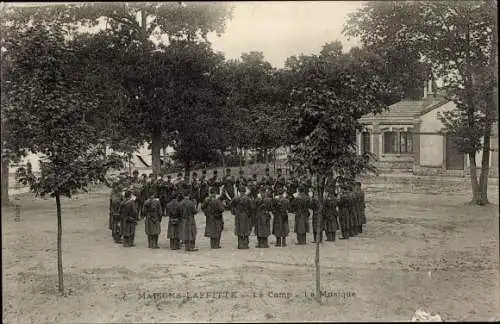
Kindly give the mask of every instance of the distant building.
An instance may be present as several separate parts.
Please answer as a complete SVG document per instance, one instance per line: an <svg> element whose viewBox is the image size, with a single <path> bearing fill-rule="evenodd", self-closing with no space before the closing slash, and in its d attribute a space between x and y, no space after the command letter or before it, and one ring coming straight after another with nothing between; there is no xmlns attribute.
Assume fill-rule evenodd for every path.
<svg viewBox="0 0 500 324"><path fill-rule="evenodd" d="M455 103L447 100L443 97L432 93L429 86L424 92L424 98L420 100L404 100L390 106L389 110L374 116L370 114L363 117L360 121L364 126L364 131L357 134L357 141L359 153L365 151L372 152L376 158L375 164L381 172L411 173L425 175L434 175L438 174L464 176L469 173L469 162L466 155L458 151L452 137L443 132L443 125L439 118L439 113L456 109ZM492 151L490 157L490 175L498 175L498 123L494 123L492 131L491 142ZM478 152L475 158L479 169L481 165L482 152Z"/></svg>

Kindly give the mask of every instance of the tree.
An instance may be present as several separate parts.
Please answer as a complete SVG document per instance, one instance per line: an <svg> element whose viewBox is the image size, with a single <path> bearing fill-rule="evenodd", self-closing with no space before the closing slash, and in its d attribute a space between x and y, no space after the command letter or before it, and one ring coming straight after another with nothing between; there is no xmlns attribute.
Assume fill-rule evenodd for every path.
<svg viewBox="0 0 500 324"><path fill-rule="evenodd" d="M95 27L104 22L106 27L100 33L115 41L109 45L120 47L121 60L112 62L106 70L115 69L113 77L107 79L124 80L121 84L125 92L108 92L109 99L101 104L111 104L104 111L116 110L116 102L121 100L120 120L121 126L112 128L116 137L129 138L131 143L147 141L151 144L154 174L160 172L161 162L160 158L161 150L172 131L169 127L169 121L172 111L165 100L158 94L175 91L166 84L162 85L163 91L159 91L152 77L157 67L158 59L156 52L158 43L168 46L174 42L182 40L197 43L207 43L207 35L211 32L222 33L227 19L231 17L232 8L224 4L216 3L171 2L157 3L88 3L42 6L34 8L11 8L10 17L17 20L19 25L35 22L45 23L55 21L63 24L73 35L78 34L78 26ZM115 73L123 75L117 78ZM134 112L141 111L139 115Z"/></svg>
<svg viewBox="0 0 500 324"><path fill-rule="evenodd" d="M59 290L62 294L64 290L61 240L62 240L62 225L61 196L70 197L79 190L84 190L91 181L104 180L108 168L121 167L121 160L115 155L106 156L101 149L104 143L100 140L98 130L86 120L85 116L98 108L98 100L86 90L86 71L79 58L77 44L65 39L66 34L60 24L36 24L17 34L16 39L9 39L10 46L8 54L13 67L6 76L8 84L5 103L2 107L2 113L9 128L6 143L17 152L30 151L41 155L41 166L44 171L40 176L27 172L21 173L20 181L30 185L31 191L38 195L49 195L55 198L58 224L57 241Z"/></svg>
<svg viewBox="0 0 500 324"><path fill-rule="evenodd" d="M456 103L458 110L442 116L446 132L455 137L459 147L468 157L470 168L470 176L473 195L471 203L481 205L488 204L487 187L489 168L491 128L497 117L497 104L496 100L497 84L496 74L490 72L497 71L496 18L497 6L496 1L486 1L380 2L371 2L351 16L346 28L349 35L360 36L364 45L371 47L384 47L388 43L409 48L420 57L421 61L432 67L433 78L442 78L450 99ZM482 151L481 173L479 183L477 177L476 155L477 151Z"/></svg>
<svg viewBox="0 0 500 324"><path fill-rule="evenodd" d="M377 74L365 73L364 67L371 62L361 61L349 54L342 54L338 51L329 55L318 56L314 55L290 59L289 64L294 70L297 82L291 94L291 103L299 113L300 118L297 122L296 135L298 140L295 144L290 159L291 163L296 169L301 167L311 173L316 180L316 191L319 202L319 217L318 224L322 223L321 219L324 203L324 196L327 179L335 175L335 181L344 182L352 182L359 173L373 171L374 167L370 164L368 155L357 155L355 133L363 128L357 120L367 113L380 113L386 106L382 100L387 96L388 88ZM320 284L320 247L318 239L315 258L316 270L316 297L321 303Z"/></svg>
<svg viewBox="0 0 500 324"><path fill-rule="evenodd" d="M381 74L385 82L389 83L394 91L393 95L387 98L386 104L390 105L399 101L403 98L417 100L423 97L422 84L430 78L430 66L421 60L421 53L419 44L411 41L399 41L403 39L409 40L415 38L411 30L403 28L399 29L399 25L413 22L417 19L413 11L407 9L407 2L401 1L386 2L385 4L374 1L367 4L356 12L350 15L343 32L350 37L359 37L364 49L379 56L382 60L381 65L386 73ZM354 52L358 48L353 48Z"/></svg>
<svg viewBox="0 0 500 324"><path fill-rule="evenodd" d="M240 148L257 148L262 150L268 164L268 152L282 146L289 137L287 112L288 96L289 90L283 74L278 70L272 67L270 63L265 60L263 52L242 53L241 60L229 62L229 83L231 87L228 105L233 115L232 129L237 141L236 145Z"/></svg>
<svg viewBox="0 0 500 324"><path fill-rule="evenodd" d="M165 48L165 60L170 60L172 64L167 64L164 69L159 69L159 74L166 75L168 81L174 84L169 105L175 113L171 114L169 128L175 130L173 145L175 152L174 158L183 164L187 175L194 163L215 161L218 157L218 149L224 148L229 144L226 136L228 121L225 107L228 94L228 88L226 82L226 71L223 54L216 53L206 44L199 44L187 41L178 41Z"/></svg>

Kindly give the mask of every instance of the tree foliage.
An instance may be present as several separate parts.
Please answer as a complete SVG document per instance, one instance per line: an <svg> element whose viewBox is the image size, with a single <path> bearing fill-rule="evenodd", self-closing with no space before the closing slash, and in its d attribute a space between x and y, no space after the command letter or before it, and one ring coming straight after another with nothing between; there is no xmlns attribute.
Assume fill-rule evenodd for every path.
<svg viewBox="0 0 500 324"><path fill-rule="evenodd" d="M65 39L65 33L61 26L44 24L32 26L16 35L16 39L9 40L11 46L7 53L12 66L6 77L7 90L6 99L2 106L2 114L9 129L6 140L9 146L16 152L30 151L41 155L41 175L25 172L20 174L20 181L30 185L31 191L39 195L49 195L55 198L56 202L58 225L58 258L59 290L63 292L62 256L61 241L62 232L61 217L61 196L71 197L78 190L84 190L93 181L104 180L107 171L111 168L122 167L119 157L112 155L106 155L102 149L104 143L100 139L98 129L85 118L98 109L98 100L87 89L86 70L79 59L77 43Z"/></svg>

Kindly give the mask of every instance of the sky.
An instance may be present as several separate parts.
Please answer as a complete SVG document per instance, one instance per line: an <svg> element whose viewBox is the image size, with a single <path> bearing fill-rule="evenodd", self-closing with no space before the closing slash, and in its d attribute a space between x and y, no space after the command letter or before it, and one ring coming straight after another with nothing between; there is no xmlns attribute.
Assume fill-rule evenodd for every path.
<svg viewBox="0 0 500 324"><path fill-rule="evenodd" d="M342 35L342 30L348 14L355 11L362 6L362 2L352 1L293 1L272 2L263 1L261 2L233 2L234 8L233 19L227 23L225 33L219 38L215 35L210 35L209 39L212 43L215 50L224 52L227 58L239 58L243 52L254 51L262 51L266 59L275 67L282 67L287 57L294 55L319 53L322 45L328 42L339 40L344 44L344 50L348 50L353 46L358 45L358 41L354 39L348 40L346 36Z"/></svg>
<svg viewBox="0 0 500 324"><path fill-rule="evenodd" d="M285 1L277 2L271 1L249 2L230 2L234 6L233 19L227 22L225 33L219 37L210 33L209 38L215 50L223 52L227 58L232 59L240 58L242 53L252 51L262 51L266 59L275 67L283 67L286 58L293 55L319 53L322 45L328 42L339 40L343 43L345 51L358 44L356 39L349 40L341 33L348 14L361 7L363 2L357 1ZM25 6L36 5L41 3L18 3L13 5Z"/></svg>

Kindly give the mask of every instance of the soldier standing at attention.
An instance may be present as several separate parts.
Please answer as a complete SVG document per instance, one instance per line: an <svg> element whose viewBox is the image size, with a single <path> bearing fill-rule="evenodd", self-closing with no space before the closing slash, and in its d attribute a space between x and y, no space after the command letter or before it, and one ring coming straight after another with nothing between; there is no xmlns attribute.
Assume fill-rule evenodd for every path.
<svg viewBox="0 0 500 324"><path fill-rule="evenodd" d="M213 170L213 174L211 178L209 179L208 183L210 188L215 188L217 189L219 194L220 194L220 188L221 184L218 178L218 175L217 170Z"/></svg>
<svg viewBox="0 0 500 324"><path fill-rule="evenodd" d="M273 184L273 192L278 192L276 191L280 190L284 191L286 186L286 180L282 173L282 169L278 167L277 172L277 177Z"/></svg>
<svg viewBox="0 0 500 324"><path fill-rule="evenodd" d="M176 250L180 249L181 225L181 220L180 216L179 205L183 198L182 195L177 195L179 196L173 198L166 206L166 214L169 218L167 234L167 237L170 241L170 250Z"/></svg>
<svg viewBox="0 0 500 324"><path fill-rule="evenodd" d="M110 208L111 224L112 236L116 244L117 243L122 243L121 223L120 210L122 202L122 195L119 187L115 187L112 192L110 200Z"/></svg>
<svg viewBox="0 0 500 324"><path fill-rule="evenodd" d="M354 192L353 191L353 186L352 184L348 187L347 192L348 207L349 213L349 224L348 222L349 235L352 237L357 235L357 214L356 197Z"/></svg>
<svg viewBox="0 0 500 324"><path fill-rule="evenodd" d="M361 225L359 225L359 233L362 233L364 224L366 227L366 216L365 211L366 207L365 198L365 194L362 188L361 182L356 182L356 190L359 196L359 210L361 221Z"/></svg>
<svg viewBox="0 0 500 324"><path fill-rule="evenodd" d="M194 201L197 208L198 210L198 204L201 204L203 201L200 200L200 185L197 173L193 171L192 175L191 184L191 188L192 196L191 196Z"/></svg>
<svg viewBox="0 0 500 324"><path fill-rule="evenodd" d="M349 230L349 217L350 217L348 193L344 190L341 191L339 195L338 205L339 209L339 215L338 213L340 227L341 227L342 238L340 239L349 239L350 235Z"/></svg>
<svg viewBox="0 0 500 324"><path fill-rule="evenodd" d="M166 204L168 203L167 198L168 183L165 174L164 176L157 180L157 191L158 197L160 200L161 207L163 216L165 214Z"/></svg>
<svg viewBox="0 0 500 324"><path fill-rule="evenodd" d="M231 202L231 212L235 217L235 234L238 238L238 249L249 249L250 222L251 214L253 210L252 206L252 202L250 198L245 194L245 187L239 187L240 196L234 198Z"/></svg>
<svg viewBox="0 0 500 324"><path fill-rule="evenodd" d="M254 197L254 215L253 219L255 220L255 231L258 241L257 248L268 248L268 238L271 233L271 213L273 201L269 191L264 197Z"/></svg>
<svg viewBox="0 0 500 324"><path fill-rule="evenodd" d="M212 249L216 249L220 248L220 244L221 234L223 227L223 213L225 209L222 202L217 196L218 193L216 188L212 188L212 190L209 197L206 198L201 207L206 217L205 236L210 238L210 246Z"/></svg>
<svg viewBox="0 0 500 324"><path fill-rule="evenodd" d="M236 180L235 185L236 183L236 188L240 188L242 186L247 187L248 185L248 181L245 177L244 175L244 171L245 170L241 169L239 171L239 176Z"/></svg>
<svg viewBox="0 0 500 324"><path fill-rule="evenodd" d="M185 249L187 252L198 251L195 247L195 243L197 232L195 217L194 217L197 212L195 204L189 195L189 189L184 189L184 195L183 199L179 205L179 210L181 218L181 224L182 228L181 233L181 239L185 245Z"/></svg>
<svg viewBox="0 0 500 324"><path fill-rule="evenodd" d="M228 168L226 170L226 174L223 179L223 182L222 182L227 200L226 201L226 205L229 206L230 202L235 196L235 192L234 188L235 182L234 176L231 175L231 170L232 169Z"/></svg>
<svg viewBox="0 0 500 324"><path fill-rule="evenodd" d="M289 233L289 229L288 212L290 208L289 205L289 200L283 197L283 192L278 192L274 198L272 208L273 220L273 224L272 233L276 238L276 246L280 247L280 246L284 247L287 246L286 242L286 238Z"/></svg>
<svg viewBox="0 0 500 324"><path fill-rule="evenodd" d="M290 177L288 181L287 182L287 196L290 201L291 201L295 198L294 196L297 192L299 185L299 180L295 177L294 172L294 171L290 169Z"/></svg>
<svg viewBox="0 0 500 324"><path fill-rule="evenodd" d="M206 171L205 168L202 172L202 175L200 179L199 189L200 195L200 204L202 204L209 195L210 191L210 186L209 188L208 180L206 177Z"/></svg>
<svg viewBox="0 0 500 324"><path fill-rule="evenodd" d="M121 222L122 220L121 227L123 231L123 247L130 247L135 246L134 242L135 238L135 231L138 218L138 212L136 203L132 197L131 192L127 190L124 197L124 201L121 206L120 210Z"/></svg>
<svg viewBox="0 0 500 324"><path fill-rule="evenodd" d="M326 241L335 241L335 236L337 229L337 201L333 195L329 195L324 202L324 208L325 212L323 213L325 222Z"/></svg>
<svg viewBox="0 0 500 324"><path fill-rule="evenodd" d="M304 187L299 187L299 193L296 198L294 198L291 204L291 210L295 215L295 225L294 231L297 236L297 244L302 245L306 244L306 236L309 231L309 223L310 209L312 209L312 205L311 198L304 193ZM282 191L282 189L278 189L278 192Z"/></svg>
<svg viewBox="0 0 500 324"><path fill-rule="evenodd" d="M149 198L144 202L142 214L145 219L145 232L148 238L148 247L154 249L158 249L158 238L161 232L162 209L160 201L155 193L151 193Z"/></svg>

